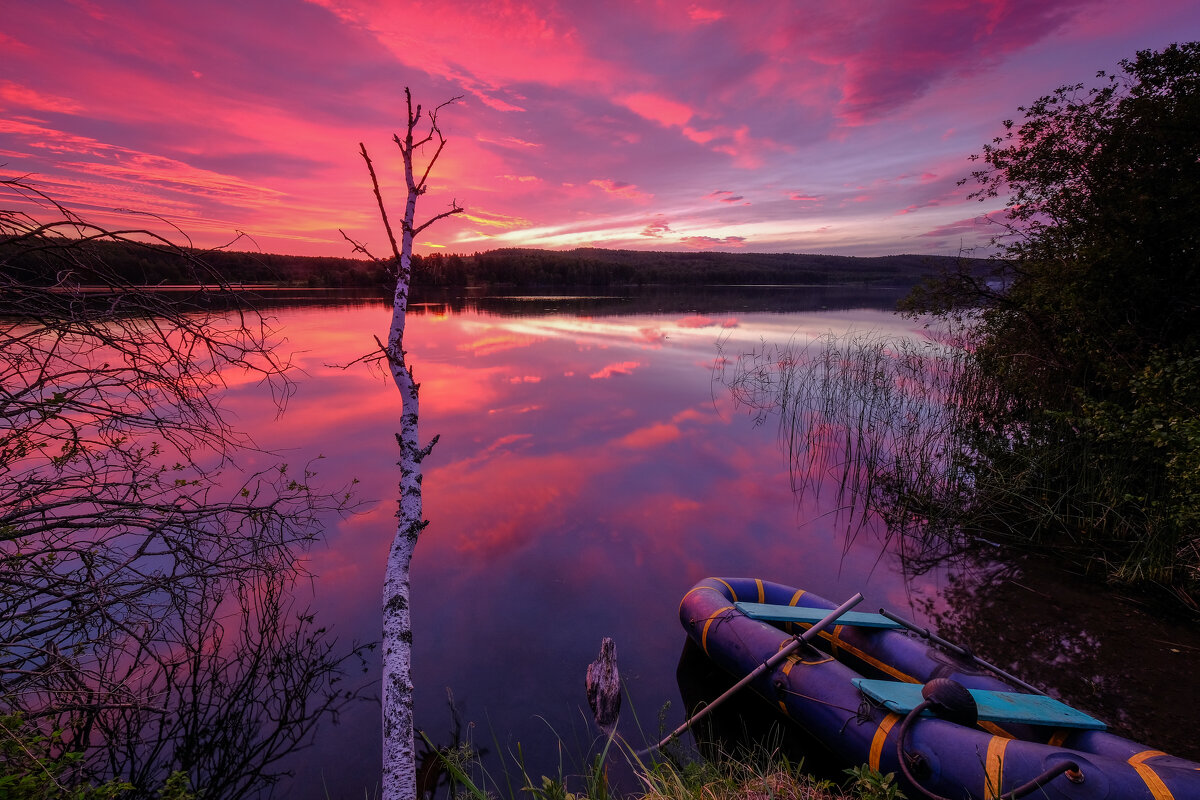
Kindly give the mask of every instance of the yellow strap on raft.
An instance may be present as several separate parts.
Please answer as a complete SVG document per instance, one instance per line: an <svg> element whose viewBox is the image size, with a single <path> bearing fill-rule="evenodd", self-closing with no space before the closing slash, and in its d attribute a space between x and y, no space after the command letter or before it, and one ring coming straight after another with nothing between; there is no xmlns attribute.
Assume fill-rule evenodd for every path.
<svg viewBox="0 0 1200 800"><path fill-rule="evenodd" d="M997 800L1002 792L1004 752L1010 740L1002 737L994 736L989 741L986 757L984 796L986 800Z"/></svg>
<svg viewBox="0 0 1200 800"><path fill-rule="evenodd" d="M1163 751L1153 750L1145 750L1128 759L1128 763L1134 768L1145 783L1155 800L1174 800L1174 796L1157 774L1145 761L1152 758L1167 755Z"/></svg>
<svg viewBox="0 0 1200 800"><path fill-rule="evenodd" d="M880 760L887 737L897 722L903 718L900 714L889 713L882 720L873 737L869 754L869 766L877 772L880 768Z"/></svg>

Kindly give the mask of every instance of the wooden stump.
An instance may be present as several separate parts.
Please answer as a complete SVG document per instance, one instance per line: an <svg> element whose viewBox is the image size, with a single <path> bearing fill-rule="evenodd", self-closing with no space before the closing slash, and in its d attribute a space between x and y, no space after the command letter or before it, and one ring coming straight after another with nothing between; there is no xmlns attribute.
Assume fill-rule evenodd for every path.
<svg viewBox="0 0 1200 800"><path fill-rule="evenodd" d="M614 640L605 636L602 641L598 659L589 665L586 674L586 690L588 701L597 724L607 733L611 731L617 720L621 704L619 676L617 666Z"/></svg>

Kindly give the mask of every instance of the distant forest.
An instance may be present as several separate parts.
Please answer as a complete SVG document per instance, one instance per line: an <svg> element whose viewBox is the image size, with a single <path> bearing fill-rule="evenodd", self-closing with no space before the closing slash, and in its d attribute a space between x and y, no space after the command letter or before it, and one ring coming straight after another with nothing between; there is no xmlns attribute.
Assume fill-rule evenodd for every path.
<svg viewBox="0 0 1200 800"><path fill-rule="evenodd" d="M519 288L737 284L754 285L778 284L910 286L957 263L960 259L942 256L906 255L855 257L829 255L644 251L583 248L566 251L510 248L464 255L436 253L413 258L414 285L425 288L474 286ZM175 250L165 247L124 242L92 241L86 245L131 283L147 285L193 283L196 279L195 257L224 280L236 283L319 288L371 288L392 286L387 264L352 258L311 257L217 250ZM21 265L48 278L58 272L50 254L41 258L36 253L23 255Z"/></svg>

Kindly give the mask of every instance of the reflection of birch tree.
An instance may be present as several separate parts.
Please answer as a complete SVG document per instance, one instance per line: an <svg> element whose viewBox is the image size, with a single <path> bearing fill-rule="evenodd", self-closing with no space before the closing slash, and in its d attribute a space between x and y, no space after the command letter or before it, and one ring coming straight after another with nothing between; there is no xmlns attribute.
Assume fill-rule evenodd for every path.
<svg viewBox="0 0 1200 800"><path fill-rule="evenodd" d="M264 319L245 307L195 255L142 232L110 232L89 224L21 181L5 180L0 188L19 204L40 206L50 223L18 211L0 211L0 678L1 752L23 754L0 772L47 782L48 793L114 778L131 783L140 797L156 791L172 773L182 773L207 797L240 797L271 784L280 773L279 759L308 740L315 726L347 698L335 689L344 656L289 595L302 549L319 534L319 514L345 501L313 490L310 471L280 466L237 479L227 467L252 444L227 425L217 399L227 377L249 373L287 395L286 365L277 358ZM122 276L129 265L106 263L90 246L93 241L116 241L170 255L201 289L170 295L138 287ZM34 751L24 746L57 732Z"/></svg>
<svg viewBox="0 0 1200 800"><path fill-rule="evenodd" d="M435 444L437 437L422 447L418 439L419 390L403 346L411 274L413 237L436 221L465 210L453 201L449 208L419 225L415 223L416 199L427 191L429 175L447 143L437 123L437 113L454 99L428 110L413 104L410 91L406 88L407 122L404 136L394 135L404 164L407 195L398 243L386 209L372 161L364 145L360 144L360 153L366 163L391 252L390 264L396 275L392 318L386 345L380 344L403 403L400 432L396 438L401 451L398 523L386 566L383 599L383 786L385 800L411 799L416 797L413 689L410 676L412 635L409 598L409 570L417 539L427 523L422 517L421 462ZM415 154L429 144L432 151L422 168L415 164ZM369 255L361 244L353 243L356 250Z"/></svg>

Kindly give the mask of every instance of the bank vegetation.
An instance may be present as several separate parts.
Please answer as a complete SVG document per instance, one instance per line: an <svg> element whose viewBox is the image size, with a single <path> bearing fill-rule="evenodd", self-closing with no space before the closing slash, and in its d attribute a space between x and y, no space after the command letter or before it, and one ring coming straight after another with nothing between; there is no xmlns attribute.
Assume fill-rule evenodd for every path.
<svg viewBox="0 0 1200 800"><path fill-rule="evenodd" d="M745 354L731 360L725 379L745 407L778 417L801 489L831 472L844 500L861 516L880 517L914 554L944 552L971 543L1007 543L1050 550L1115 583L1164 589L1195 610L1200 575L1200 193L1200 42L1139 53L1115 74L1099 73L1096 86L1069 85L1037 100L975 157L979 166L966 180L978 200L1006 199L993 242L1000 253L983 273L972 263L946 272L915 290L903 308L929 324L929 342L834 339Z"/></svg>

